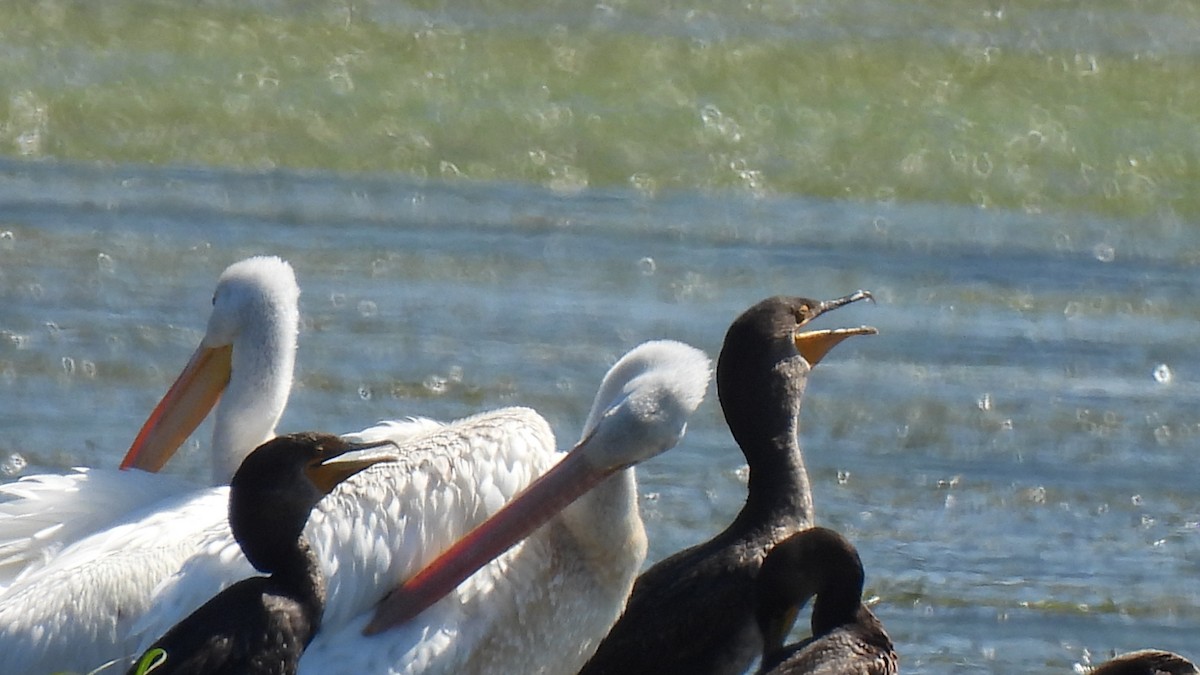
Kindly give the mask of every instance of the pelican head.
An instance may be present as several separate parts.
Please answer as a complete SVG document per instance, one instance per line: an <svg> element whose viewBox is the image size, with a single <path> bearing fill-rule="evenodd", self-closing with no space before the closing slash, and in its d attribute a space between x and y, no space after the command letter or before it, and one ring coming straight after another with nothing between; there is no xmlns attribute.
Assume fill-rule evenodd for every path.
<svg viewBox="0 0 1200 675"><path fill-rule="evenodd" d="M159 471L220 400L213 431L214 483L227 483L244 457L255 447L274 436L274 428L285 407L292 383L299 318L298 307L299 288L290 264L276 257L255 257L230 265L219 278L205 335L190 360L144 424L121 464L121 469L136 468L152 472Z"/></svg>
<svg viewBox="0 0 1200 675"><path fill-rule="evenodd" d="M585 426L583 438L561 461L503 507L385 599L364 632L369 635L379 633L420 613L489 561L497 557L614 473L657 455L674 446L685 433L687 419L703 400L711 375L710 359L701 351L678 341L654 341L637 346L623 357L606 373Z"/></svg>

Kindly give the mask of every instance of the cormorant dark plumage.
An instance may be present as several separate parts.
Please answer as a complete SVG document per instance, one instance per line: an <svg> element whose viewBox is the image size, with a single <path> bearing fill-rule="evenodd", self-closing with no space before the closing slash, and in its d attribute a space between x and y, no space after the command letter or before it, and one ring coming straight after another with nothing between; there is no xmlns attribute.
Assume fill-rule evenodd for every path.
<svg viewBox="0 0 1200 675"><path fill-rule="evenodd" d="M1200 672L1194 664L1184 657L1172 652L1157 650L1140 650L1119 655L1087 671L1091 675L1195 675Z"/></svg>
<svg viewBox="0 0 1200 675"><path fill-rule="evenodd" d="M898 660L891 641L879 620L861 601L864 573L860 558L854 547L838 533L826 528L816 527L797 533L775 546L764 561L756 581L756 616L765 644L760 675L893 675L898 671ZM783 643L799 610L815 595L811 619L812 636L786 648Z"/></svg>
<svg viewBox="0 0 1200 675"><path fill-rule="evenodd" d="M750 466L748 499L733 523L711 540L661 560L638 578L622 616L580 674L585 675L634 675L638 673L742 674L761 651L762 643L753 615L753 581L764 556L777 541L812 524L812 505L809 483L797 437L799 412L808 374L831 348L849 336L876 333L869 327L801 332L801 328L822 313L871 296L862 290L846 297L824 302L798 297L771 297L752 306L733 322L725 337L716 372L718 397L731 432Z"/></svg>
<svg viewBox="0 0 1200 675"><path fill-rule="evenodd" d="M166 660L152 671L154 675L177 674L282 675L295 673L302 653L318 630L325 600L325 580L315 557L302 533L313 507L339 483L367 467L395 457L377 453L366 456L351 452L372 449L388 443L352 444L329 434L303 433L279 437L264 444L248 455L233 477L230 486L229 520L232 533L253 567L271 576L246 578L223 591L164 634L146 653L163 649ZM136 673L137 664L128 673Z"/></svg>

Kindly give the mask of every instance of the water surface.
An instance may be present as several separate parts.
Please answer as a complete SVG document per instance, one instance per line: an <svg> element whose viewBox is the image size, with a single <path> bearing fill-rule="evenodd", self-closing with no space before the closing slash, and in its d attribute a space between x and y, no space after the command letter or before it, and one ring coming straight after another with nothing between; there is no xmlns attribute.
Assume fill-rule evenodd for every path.
<svg viewBox="0 0 1200 675"><path fill-rule="evenodd" d="M564 446L575 438L604 369L633 344L660 336L688 341L715 355L728 322L757 299L783 292L828 299L865 287L879 300L834 312L820 326L875 324L881 335L844 342L813 373L801 425L820 522L845 532L862 551L868 587L910 673L1060 671L1114 651L1156 646L1191 655L1200 615L1200 502L1192 459L1198 441L1197 264L1197 11L1192 3L795 2L654 4L305 2L45 2L0 6L0 154L0 457L9 476L81 465L114 466L201 336L215 278L227 264L252 254L275 253L293 262L303 289L297 384L280 429L354 430L379 419L414 414L448 419L497 405L530 404L547 415ZM638 469L653 561L722 529L744 499L744 466L710 393L680 447ZM205 479L206 426L169 470Z"/></svg>

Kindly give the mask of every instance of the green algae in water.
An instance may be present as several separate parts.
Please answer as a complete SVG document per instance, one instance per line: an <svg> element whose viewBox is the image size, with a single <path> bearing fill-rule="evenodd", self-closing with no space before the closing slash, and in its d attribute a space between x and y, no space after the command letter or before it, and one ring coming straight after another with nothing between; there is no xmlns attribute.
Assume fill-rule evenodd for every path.
<svg viewBox="0 0 1200 675"><path fill-rule="evenodd" d="M536 183L570 194L587 187L629 186L650 194L666 190L734 191L862 200L951 203L1039 212L1079 211L1117 217L1188 220L1200 216L1200 197L1190 187L1200 182L1200 87L1197 83L1200 55L1172 34L1200 31L1200 13L1186 3L1099 3L1057 10L1042 3L910 3L901 11L884 3L766 3L750 8L700 2L681 9L618 2L581 11L563 3L482 2L462 5L314 2L285 7L270 3L63 2L8 3L0 7L0 85L0 152L8 156L101 162L373 172Z"/></svg>

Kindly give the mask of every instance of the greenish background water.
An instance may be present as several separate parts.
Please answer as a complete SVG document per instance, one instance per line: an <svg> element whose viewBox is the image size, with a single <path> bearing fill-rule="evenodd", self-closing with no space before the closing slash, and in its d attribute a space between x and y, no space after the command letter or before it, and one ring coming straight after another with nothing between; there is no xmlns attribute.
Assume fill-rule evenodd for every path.
<svg viewBox="0 0 1200 675"><path fill-rule="evenodd" d="M460 2L323 1L295 2L44 1L6 3L0 10L2 152L14 156L91 161L404 173L418 176L530 182L569 192L591 187L630 187L653 194L671 189L712 189L866 200L951 203L1039 212L1064 208L1104 215L1158 220L1194 219L1200 211L1197 193L1200 93L1197 77L1200 7L1187 1L841 2L522 2L507 0Z"/></svg>
<svg viewBox="0 0 1200 675"><path fill-rule="evenodd" d="M215 278L226 264L255 253L276 253L293 261L305 293L297 386L281 429L349 430L399 415L459 416L489 406L523 402L543 410L564 442L576 435L602 371L627 347L653 337L685 339L715 354L728 321L760 297L785 292L825 298L868 287L880 303L847 309L827 325L876 324L882 334L842 345L814 374L802 426L821 523L844 531L861 549L876 606L911 673L1061 671L1114 650L1164 646L1191 655L1200 615L1200 490L1194 477L1197 419L1197 177L1200 5L1188 2L607 2L115 2L0 3L0 367L0 456L6 476L84 465L114 465L199 338ZM711 396L679 448L639 469L653 560L709 536L728 522L744 497L744 469ZM171 470L205 478L205 429Z"/></svg>

